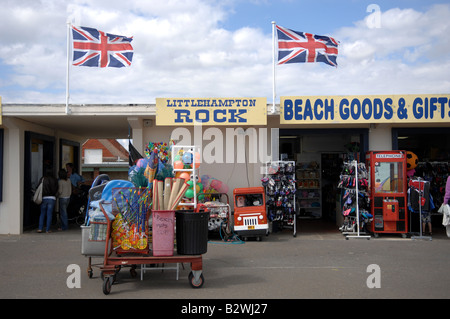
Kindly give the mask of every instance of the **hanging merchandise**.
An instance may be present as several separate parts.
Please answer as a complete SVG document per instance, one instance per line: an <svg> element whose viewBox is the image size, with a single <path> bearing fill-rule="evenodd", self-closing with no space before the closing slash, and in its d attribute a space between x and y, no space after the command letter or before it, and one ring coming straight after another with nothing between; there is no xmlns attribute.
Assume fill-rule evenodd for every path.
<svg viewBox="0 0 450 319"><path fill-rule="evenodd" d="M135 187L147 187L152 188L153 180L155 179L163 180L168 177L173 177L173 168L169 160L171 155L171 149L174 141L170 141L169 144L160 142L156 143L150 142L145 150L145 158L140 158L136 160L135 165L130 166L128 173L128 179L133 183Z"/></svg>
<svg viewBox="0 0 450 319"><path fill-rule="evenodd" d="M115 217L112 223L112 235L113 249L118 251L128 251L148 253L148 214L150 210L151 200L151 194L148 188L112 188L112 209L115 213Z"/></svg>
<svg viewBox="0 0 450 319"><path fill-rule="evenodd" d="M431 233L431 211L435 208L434 204L433 199L430 193L430 185L429 181L422 180L421 178L414 178L409 181L408 198L408 206L409 210L413 213L419 213L419 226L420 231L418 236L412 236L411 239L425 239L432 240ZM428 224L429 227L430 236L422 236L425 230L424 226Z"/></svg>
<svg viewBox="0 0 450 319"><path fill-rule="evenodd" d="M350 162L344 162L338 187L342 189L342 212L344 219L342 226L338 229L346 236L346 239L354 237L363 238L370 238L370 236L361 236L367 233L366 227L372 220L373 214L369 213L370 207L370 199L368 195L368 188L367 171L365 165L354 160Z"/></svg>
<svg viewBox="0 0 450 319"><path fill-rule="evenodd" d="M294 238L296 235L296 211L295 202L296 192L295 169L295 161L273 161L265 163L265 176L262 180L262 183L265 188L266 194L266 201L268 218L272 223L272 231L276 231L277 227L284 228L292 228Z"/></svg>
<svg viewBox="0 0 450 319"><path fill-rule="evenodd" d="M435 162L419 162L417 166L414 171L414 176L422 178L422 179L430 182L430 193L433 198L434 203L436 207L440 207L443 204L445 192L445 189L447 178L450 174L450 166L448 162L433 161Z"/></svg>

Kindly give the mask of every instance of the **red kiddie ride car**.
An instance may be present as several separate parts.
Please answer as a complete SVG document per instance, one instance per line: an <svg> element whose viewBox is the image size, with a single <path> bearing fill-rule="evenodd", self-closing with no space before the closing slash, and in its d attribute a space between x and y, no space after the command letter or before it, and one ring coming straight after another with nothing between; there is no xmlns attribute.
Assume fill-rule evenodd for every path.
<svg viewBox="0 0 450 319"><path fill-rule="evenodd" d="M244 240L250 237L255 237L259 240L261 240L261 236L268 234L268 224L265 201L265 192L264 187L249 187L247 188L237 188L233 190L234 204L234 230L236 234Z"/></svg>

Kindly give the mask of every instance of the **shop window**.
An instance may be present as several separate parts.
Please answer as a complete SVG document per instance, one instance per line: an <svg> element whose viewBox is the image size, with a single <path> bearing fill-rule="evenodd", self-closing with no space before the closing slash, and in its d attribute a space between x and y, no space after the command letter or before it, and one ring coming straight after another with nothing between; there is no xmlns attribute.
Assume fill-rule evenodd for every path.
<svg viewBox="0 0 450 319"><path fill-rule="evenodd" d="M84 162L85 164L89 164L102 163L103 155L103 150L101 149L85 149L84 152L85 152L84 155L85 157Z"/></svg>
<svg viewBox="0 0 450 319"><path fill-rule="evenodd" d="M75 165L75 169L79 172L78 166L80 155L80 144L77 142L72 141L63 139L60 139L59 164L60 163L60 168L65 168L66 163L72 163Z"/></svg>
<svg viewBox="0 0 450 319"><path fill-rule="evenodd" d="M261 194L247 194L245 195L240 195L236 196L236 201L235 205L238 207L260 206L264 205L263 204L263 195Z"/></svg>

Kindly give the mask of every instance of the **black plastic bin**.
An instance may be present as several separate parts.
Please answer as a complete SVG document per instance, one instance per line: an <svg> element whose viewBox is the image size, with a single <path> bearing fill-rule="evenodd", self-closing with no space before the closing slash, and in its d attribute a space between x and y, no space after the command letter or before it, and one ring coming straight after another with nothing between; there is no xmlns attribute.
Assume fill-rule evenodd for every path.
<svg viewBox="0 0 450 319"><path fill-rule="evenodd" d="M177 253L181 255L197 255L207 253L208 233L208 228L209 212L198 212L198 213L191 211L184 210L175 212L176 222L176 239Z"/></svg>

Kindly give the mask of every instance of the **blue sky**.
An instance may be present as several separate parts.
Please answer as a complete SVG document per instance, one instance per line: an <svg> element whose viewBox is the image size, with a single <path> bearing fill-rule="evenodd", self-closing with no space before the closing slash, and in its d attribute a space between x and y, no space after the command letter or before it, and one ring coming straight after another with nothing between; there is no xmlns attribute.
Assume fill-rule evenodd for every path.
<svg viewBox="0 0 450 319"><path fill-rule="evenodd" d="M333 31L345 26L352 26L355 21L361 20L368 15L367 9L370 4L375 4L379 6L381 11L396 8L405 9L412 8L419 11L423 11L438 3L446 4L448 1L404 0L383 0L379 1L373 0L334 0L300 1L291 0L271 1L258 0L250 1L238 1L233 2L231 7L232 15L228 20L223 23L224 27L234 30L246 26L257 28L261 28L266 32L270 32L271 28L271 21L275 21L280 25L293 29L300 29L299 31L328 34Z"/></svg>
<svg viewBox="0 0 450 319"><path fill-rule="evenodd" d="M272 103L272 21L290 29L335 37L340 43L337 69L321 63L281 65L276 67L277 103L280 96L314 95L411 94L450 93L450 3L445 1L405 0L384 1L342 0L319 0L315 1L287 0L276 1L264 0L150 0L70 0L0 0L0 94L3 103L65 103L66 67L66 20L78 25L94 27L106 32L133 37L134 56L132 67L119 69L98 69L70 66L70 103L154 103L156 97L265 97ZM375 5L380 12L367 12L369 5Z"/></svg>

